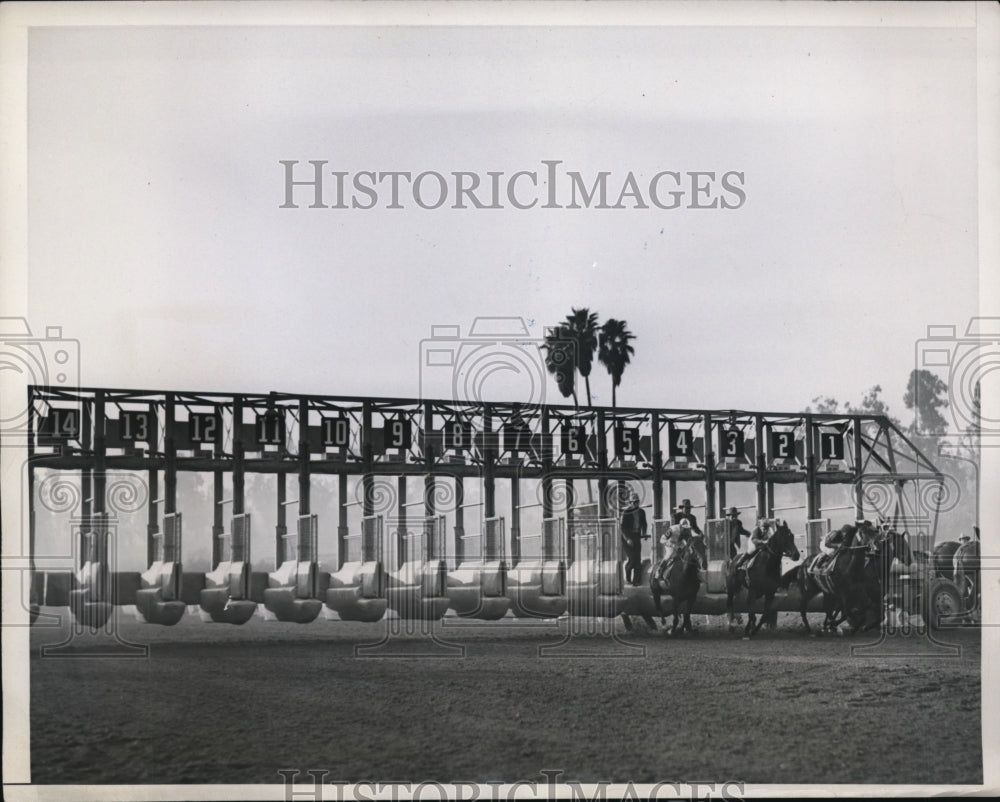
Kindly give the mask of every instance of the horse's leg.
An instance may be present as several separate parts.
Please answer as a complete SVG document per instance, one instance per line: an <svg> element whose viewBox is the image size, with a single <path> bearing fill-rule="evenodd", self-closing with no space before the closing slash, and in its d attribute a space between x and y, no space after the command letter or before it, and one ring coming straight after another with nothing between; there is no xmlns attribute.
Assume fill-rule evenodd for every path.
<svg viewBox="0 0 1000 802"><path fill-rule="evenodd" d="M650 615L643 613L641 617L646 624L649 628L655 631L657 628L655 621Z"/></svg>
<svg viewBox="0 0 1000 802"><path fill-rule="evenodd" d="M631 617L625 613L621 613L620 616L624 624L625 628L627 632L631 632L633 630L633 626L631 621Z"/></svg>
<svg viewBox="0 0 1000 802"><path fill-rule="evenodd" d="M673 611L672 625L670 631L671 635L676 635L678 631L679 627L679 612L678 605L675 600Z"/></svg>
<svg viewBox="0 0 1000 802"><path fill-rule="evenodd" d="M756 634L764 623L769 620L771 602L773 598L773 594L764 594L763 611L755 626L749 634Z"/></svg>
<svg viewBox="0 0 1000 802"><path fill-rule="evenodd" d="M747 623L744 629L744 636L751 636L755 630L756 620L756 614L753 609L753 606L756 599L750 590L747 591Z"/></svg>

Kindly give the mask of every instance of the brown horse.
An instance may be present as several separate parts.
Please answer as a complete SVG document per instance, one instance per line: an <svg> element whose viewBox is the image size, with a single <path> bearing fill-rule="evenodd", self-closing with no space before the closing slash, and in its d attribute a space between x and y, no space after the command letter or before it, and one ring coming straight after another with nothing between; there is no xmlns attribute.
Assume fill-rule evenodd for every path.
<svg viewBox="0 0 1000 802"><path fill-rule="evenodd" d="M671 634L674 635L681 631L693 632L690 614L701 583L699 573L707 564L707 555L704 540L695 536L689 544L679 547L678 552L660 561L650 577L650 587L657 611L663 616L661 601L662 595L669 595L673 600L673 618ZM683 614L683 625L679 624Z"/></svg>
<svg viewBox="0 0 1000 802"><path fill-rule="evenodd" d="M837 549L831 554L819 553L804 561L798 568L797 579L801 594L800 613L806 633L811 632L807 614L808 602L819 593L823 593L825 617L822 626L822 631L833 631L854 611L864 608L867 601L867 577L865 570L868 549L872 546L875 534L870 524L854 525L846 524L830 540L837 540Z"/></svg>
<svg viewBox="0 0 1000 802"><path fill-rule="evenodd" d="M782 583L781 562L783 555L797 561L800 555L794 541L794 537L785 520L778 520L773 534L744 562L732 561L727 572L726 580L727 598L727 609L730 631L735 628L734 600L737 593L746 587L748 621L744 630L747 636L754 635L765 621L773 621L772 606L775 593ZM754 602L763 596L763 612L759 622L753 608Z"/></svg>

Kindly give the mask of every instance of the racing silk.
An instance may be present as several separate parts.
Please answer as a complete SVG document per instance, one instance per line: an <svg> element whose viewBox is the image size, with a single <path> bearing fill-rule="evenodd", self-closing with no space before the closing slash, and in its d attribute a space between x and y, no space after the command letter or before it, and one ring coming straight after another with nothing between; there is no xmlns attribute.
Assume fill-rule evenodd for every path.
<svg viewBox="0 0 1000 802"><path fill-rule="evenodd" d="M756 552L759 546L767 542L774 530L770 529L766 531L759 526L755 526L747 548L747 554L752 554Z"/></svg>
<svg viewBox="0 0 1000 802"><path fill-rule="evenodd" d="M700 529L694 515L690 513L679 512L674 515L674 524L680 524L682 520L686 520L690 523L692 531L696 534L701 535L703 534Z"/></svg>

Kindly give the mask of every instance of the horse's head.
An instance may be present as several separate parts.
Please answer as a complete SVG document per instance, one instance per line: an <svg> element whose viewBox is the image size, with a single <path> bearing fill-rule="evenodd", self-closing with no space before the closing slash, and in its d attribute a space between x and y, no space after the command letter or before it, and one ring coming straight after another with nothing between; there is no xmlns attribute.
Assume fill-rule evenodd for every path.
<svg viewBox="0 0 1000 802"><path fill-rule="evenodd" d="M788 557L796 562L800 557L800 553L795 543L794 535L783 518L776 521L776 527L774 532L768 540L768 544L772 551Z"/></svg>
<svg viewBox="0 0 1000 802"><path fill-rule="evenodd" d="M899 532L894 529L890 529L882 534L875 544L875 550L880 554L886 565L891 565L896 558L907 567L915 562L914 553L910 547L907 532Z"/></svg>

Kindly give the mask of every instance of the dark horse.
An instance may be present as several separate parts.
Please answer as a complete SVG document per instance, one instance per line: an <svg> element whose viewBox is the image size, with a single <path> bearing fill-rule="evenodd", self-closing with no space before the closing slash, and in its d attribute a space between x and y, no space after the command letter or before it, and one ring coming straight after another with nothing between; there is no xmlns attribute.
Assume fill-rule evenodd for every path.
<svg viewBox="0 0 1000 802"><path fill-rule="evenodd" d="M661 560L650 576L650 586L656 609L663 617L661 602L662 595L670 595L673 600L673 618L671 634L676 634L679 630L693 632L690 617L691 611L701 583L699 573L707 564L706 546L701 538L692 538L690 543L680 547L677 553ZM680 617L683 613L683 625L679 627Z"/></svg>
<svg viewBox="0 0 1000 802"><path fill-rule="evenodd" d="M731 562L726 576L727 608L730 631L735 627L734 598L743 588L747 588L747 603L748 621L744 631L747 636L757 632L765 621L773 622L772 611L773 598L782 581L781 562L783 555L798 561L800 554L794 542L794 536L784 520L778 520L773 534L744 562L738 565L736 561ZM763 612L759 622L753 609L753 603L762 596L764 600Z"/></svg>
<svg viewBox="0 0 1000 802"><path fill-rule="evenodd" d="M865 569L869 549L873 547L876 534L872 525L866 522L859 525L845 524L831 539L837 541L837 549L831 554L819 553L804 561L798 568L797 579L801 594L800 613L806 632L812 632L807 617L808 602L818 594L823 592L825 617L822 627L823 631L832 631L847 618L857 618L868 605L869 578Z"/></svg>
<svg viewBox="0 0 1000 802"><path fill-rule="evenodd" d="M885 617L884 605L887 598L890 602L905 608L904 588L895 581L893 566L898 559L907 573L914 560L907 533L890 529L881 534L877 539L865 565L868 606L863 612L862 620L855 619L851 621L854 632L858 628L868 630L880 625Z"/></svg>

